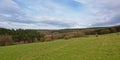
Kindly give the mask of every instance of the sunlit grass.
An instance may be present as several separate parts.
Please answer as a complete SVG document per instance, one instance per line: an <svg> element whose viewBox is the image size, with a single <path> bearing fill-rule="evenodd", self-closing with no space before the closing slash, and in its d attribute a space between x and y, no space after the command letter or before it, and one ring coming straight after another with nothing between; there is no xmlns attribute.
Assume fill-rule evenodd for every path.
<svg viewBox="0 0 120 60"><path fill-rule="evenodd" d="M99 37L91 36L86 37L74 38L68 40L60 39L62 40L57 40L49 42L45 42L35 43L19 45L8 46L0 47L0 60L120 60L120 35L114 34L109 34L105 35L100 35Z"/></svg>

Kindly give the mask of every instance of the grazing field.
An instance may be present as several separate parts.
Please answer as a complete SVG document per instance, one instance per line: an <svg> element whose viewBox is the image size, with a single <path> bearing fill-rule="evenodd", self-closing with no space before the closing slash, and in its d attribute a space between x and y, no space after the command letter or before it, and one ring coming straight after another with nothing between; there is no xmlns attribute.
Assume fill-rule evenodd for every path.
<svg viewBox="0 0 120 60"><path fill-rule="evenodd" d="M9 46L4 46L2 47L1 45L0 50L0 60L120 60L120 35L112 34L105 34L107 35L102 35L98 37L92 36L76 38L68 39L69 40L60 39L62 40L57 40L49 42L43 42L37 43L25 44Z"/></svg>

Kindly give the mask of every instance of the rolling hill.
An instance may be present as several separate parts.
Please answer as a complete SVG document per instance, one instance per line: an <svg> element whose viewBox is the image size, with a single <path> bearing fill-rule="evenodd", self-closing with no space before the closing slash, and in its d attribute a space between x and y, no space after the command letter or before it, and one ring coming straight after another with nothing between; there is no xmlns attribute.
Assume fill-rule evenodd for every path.
<svg viewBox="0 0 120 60"><path fill-rule="evenodd" d="M98 37L93 36L95 35L90 35L86 37L74 38L73 38L66 40L63 39L51 41L52 42L43 42L37 43L23 44L8 46L1 46L0 49L0 60L120 60L120 35L116 35L116 33L112 33L112 34L101 35Z"/></svg>

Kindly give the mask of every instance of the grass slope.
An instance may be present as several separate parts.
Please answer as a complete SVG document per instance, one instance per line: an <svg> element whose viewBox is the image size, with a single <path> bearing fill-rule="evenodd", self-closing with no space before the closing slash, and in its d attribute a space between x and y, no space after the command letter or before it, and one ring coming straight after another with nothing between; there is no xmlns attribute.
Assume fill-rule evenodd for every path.
<svg viewBox="0 0 120 60"><path fill-rule="evenodd" d="M113 34L110 34L106 35L102 35L98 37L93 36L77 38L73 38L68 40L58 40L50 42L38 43L27 44L19 45L10 46L0 47L0 60L120 60L120 35Z"/></svg>

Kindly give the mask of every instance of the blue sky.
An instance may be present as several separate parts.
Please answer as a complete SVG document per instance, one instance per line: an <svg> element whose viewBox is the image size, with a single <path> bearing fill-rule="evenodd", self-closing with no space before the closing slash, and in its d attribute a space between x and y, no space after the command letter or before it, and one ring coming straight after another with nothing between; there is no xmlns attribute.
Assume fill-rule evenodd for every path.
<svg viewBox="0 0 120 60"><path fill-rule="evenodd" d="M20 29L18 28L27 29L57 29L74 28L85 28L92 27L109 26L120 25L120 1L118 0L0 0L0 27L6 28L10 28Z"/></svg>

